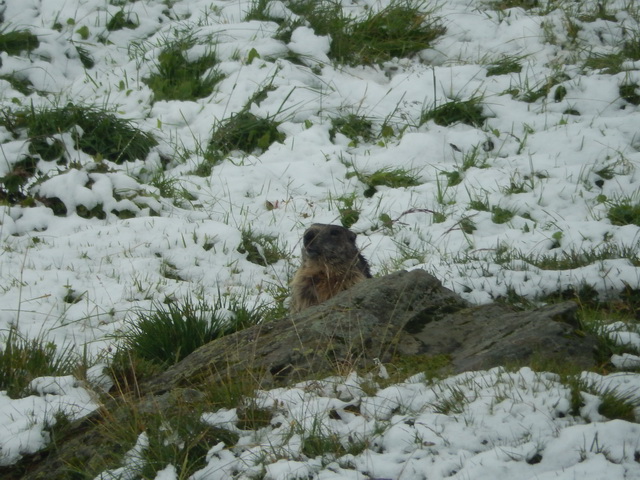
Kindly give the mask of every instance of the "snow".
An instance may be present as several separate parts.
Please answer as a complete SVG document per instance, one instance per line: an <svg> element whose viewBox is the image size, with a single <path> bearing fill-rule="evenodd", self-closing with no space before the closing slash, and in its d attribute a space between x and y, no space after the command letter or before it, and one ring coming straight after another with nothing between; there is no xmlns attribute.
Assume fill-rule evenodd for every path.
<svg viewBox="0 0 640 480"><path fill-rule="evenodd" d="M266 466L266 478L279 479L310 478L382 478L405 479L428 478L574 478L579 474L592 478L640 478L640 469L634 454L640 446L640 426L626 421L601 419L587 424L584 418L571 416L570 389L554 374L534 372L527 368L511 373L497 367L489 371L467 373L429 384L422 379L394 385L378 391L374 396L359 395L344 401L335 397L345 384L366 380L353 375L341 380L337 377L320 382L305 382L294 387L257 392L260 407L274 406L276 412L268 431L245 432L229 457L229 450L216 447L205 471L221 469L238 472L238 478L244 478L265 458L286 454L291 459L280 459ZM292 424L296 430L336 435L345 448L365 438L368 446L361 453L344 455L323 466L318 457L301 460L301 435L291 434ZM637 374L623 374L629 378L612 380L626 385L638 396L639 379ZM220 426L232 419L228 412L204 417L209 424ZM446 411L446 400L453 395L462 400L452 411ZM360 414L353 413L353 406L359 407Z"/></svg>
<svg viewBox="0 0 640 480"><path fill-rule="evenodd" d="M400 268L424 268L471 302L488 303L512 290L530 300L587 283L605 296L640 287L640 226L613 226L606 216L611 201L639 202L640 109L621 98L618 86L640 81L639 66L618 74L582 70L575 52L614 53L631 32L639 32L638 18L618 11L617 21L580 21L578 41L567 36L565 12L559 8L544 15L518 8L497 13L480 0L443 1L436 11L448 31L414 59L393 59L380 66L338 66L328 58L331 39L301 24L286 44L277 38L278 25L270 21L244 21L254 2L210 0L140 0L121 7L98 0L54 2L5 1L3 15L6 29L28 28L39 37L39 48L16 57L0 52L0 76L13 74L31 81L37 91L26 96L0 80L0 102L2 109L75 103L107 108L159 139L149 157L99 170L99 161L78 150L69 131L57 135L76 165L68 170L40 161L46 179L29 185L39 196L58 197L68 212L59 217L46 205L0 205L0 335L15 327L25 338L43 338L98 359L83 383L71 377L35 378L23 399L0 392L0 465L6 466L46 446L58 413L77 419L100 407L97 392L109 390L111 380L103 373L104 360L113 350L113 334L122 330L135 311L165 300L241 293L250 301L272 301L271 286L286 288L297 261L301 232L312 222L339 223L338 199L355 194L360 217L352 228L376 275ZM237 431L235 410L210 411L201 420L239 432L238 445L214 447L194 479L236 478L401 479L446 478L501 479L640 478L640 433L636 423L608 419L599 413L600 393L613 391L638 400L640 376L630 371L603 375L584 371L580 380L590 387L579 415L570 412L570 390L554 374L496 369L430 382L418 376L366 395L359 373L257 393L255 400L275 412L271 426L256 432ZM153 72L163 45L190 30L198 42L187 54L192 59L214 50L224 77L210 96L194 101L153 101L153 92L141 79ZM233 153L204 178L194 174L215 124L239 111L256 91L270 84L267 98L249 108L256 116L276 118L286 138L263 152ZM495 253L505 247L531 258L615 249L636 252L636 261L607 259L569 270L544 270L520 259L498 264ZM418 124L423 110L451 100L481 97L487 126ZM330 140L331 119L350 113L364 115L379 129L384 122L403 135L356 144L340 133ZM236 250L245 229L275 236L292 258L261 268ZM302 451L303 434L315 428L336 436L344 446L363 441L368 448L339 458L307 458ZM370 173L382 168L402 168L415 174L422 184L408 188L382 187L369 199L353 172ZM610 359L620 370L639 368L640 333L636 326L614 322L605 334L630 350ZM0 178L29 153L27 140L0 128ZM122 467L105 472L97 478L134 478L148 440L143 433ZM536 89L561 72L565 77L549 93L531 104L514 98L508 91ZM188 202L162 198L151 180L160 173L190 194ZM487 66L505 56L521 59L522 72L487 77ZM489 212L469 209L471 200L516 211L513 220L497 225ZM122 10L140 26L108 32L106 21ZM389 4L383 0L342 2L354 15ZM168 465L156 474L158 480L178 479L180 465ZM285 2L274 1L268 9L275 19L290 16ZM106 218L82 218L77 211L102 205ZM75 47L87 49L96 67L84 69ZM460 171L462 183L449 187L443 173ZM596 10L597 1L568 4L569 9ZM473 233L462 232L459 221L468 217L476 224ZM162 275L165 264L173 265L181 281ZM630 3L617 0L605 3L613 12ZM478 163L463 171L464 161L476 154ZM291 53L299 54L305 66L286 60ZM525 186L522 194L507 193L512 184ZM390 229L381 224L382 213L395 221ZM561 100L553 96L560 85L568 92ZM462 406L459 411L447 410L447 399ZM134 218L119 219L121 211L133 212ZM575 41L584 42L581 49L566 47ZM69 292L81 301L68 303ZM614 174L602 182L604 169ZM438 224L433 212L445 214Z"/></svg>
<svg viewBox="0 0 640 480"><path fill-rule="evenodd" d="M56 415L63 413L68 419L72 420L84 417L99 407L94 395L71 376L64 377L43 377L37 378L31 382L30 389L36 394L20 399L11 399L6 392L0 392L0 465L4 466L13 464L25 454L34 453L48 445L49 439L48 428L56 424Z"/></svg>

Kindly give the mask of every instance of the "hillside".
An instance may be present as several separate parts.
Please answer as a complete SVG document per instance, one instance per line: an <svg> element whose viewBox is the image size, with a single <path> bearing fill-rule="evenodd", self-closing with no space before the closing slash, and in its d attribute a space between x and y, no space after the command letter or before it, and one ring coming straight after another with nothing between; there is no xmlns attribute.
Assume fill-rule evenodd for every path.
<svg viewBox="0 0 640 480"><path fill-rule="evenodd" d="M54 427L94 411L112 380L102 374L133 328L162 308L212 313L219 323L239 326L281 317L287 312L288 283L299 262L299 238L310 223L337 223L352 229L376 276L403 269L423 268L472 303L504 302L521 308L570 298L579 302L585 328L599 335L608 350L597 373L527 365L432 379L421 365L413 365L389 379L374 376L385 372L342 372L308 385L266 391L252 381L201 411L206 423L228 433L206 439L189 469L181 432L167 435L178 454L152 461L146 452L164 443L138 424L128 432L129 459L83 472L83 478L128 478L370 478L640 478L638 427L640 272L640 6L632 1L509 0L280 2L276 1L127 0L48 2L28 0L0 5L0 154L0 373L0 465L7 468L55 441ZM241 401L248 402L269 419L242 426ZM20 358L22 350L55 360L41 369ZM625 414L608 414L599 406L617 400Z"/></svg>

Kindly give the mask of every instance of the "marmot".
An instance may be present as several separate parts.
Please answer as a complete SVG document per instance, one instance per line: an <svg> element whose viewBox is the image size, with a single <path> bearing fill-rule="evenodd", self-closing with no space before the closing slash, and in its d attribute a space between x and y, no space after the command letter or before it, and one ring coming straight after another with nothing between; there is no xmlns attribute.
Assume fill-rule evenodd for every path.
<svg viewBox="0 0 640 480"><path fill-rule="evenodd" d="M356 234L343 226L316 223L311 225L303 234L302 263L291 282L292 294L290 310L293 314L310 306L318 304L332 297L338 293L371 276L368 263L356 246Z"/></svg>

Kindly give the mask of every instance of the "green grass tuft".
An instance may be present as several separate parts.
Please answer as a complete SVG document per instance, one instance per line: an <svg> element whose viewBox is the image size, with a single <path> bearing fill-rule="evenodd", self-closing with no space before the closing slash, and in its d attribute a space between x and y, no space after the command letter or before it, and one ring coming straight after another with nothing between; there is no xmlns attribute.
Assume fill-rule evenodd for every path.
<svg viewBox="0 0 640 480"><path fill-rule="evenodd" d="M14 31L4 31L0 32L0 51L4 51L9 55L18 55L25 51L29 52L38 47L39 43L38 37L27 30L16 30Z"/></svg>
<svg viewBox="0 0 640 480"><path fill-rule="evenodd" d="M640 32L636 31L631 39L625 42L622 49L622 55L629 59L629 60L636 61L640 60Z"/></svg>
<svg viewBox="0 0 640 480"><path fill-rule="evenodd" d="M9 82L12 88L26 96L30 95L34 89L33 85L28 79L19 77L14 73L10 74L0 75L0 79Z"/></svg>
<svg viewBox="0 0 640 480"><path fill-rule="evenodd" d="M421 114L420 125L432 120L437 124L443 126L448 126L457 123L463 123L480 128L488 117L484 115L481 103L482 98L475 97L465 101L454 100L425 111Z"/></svg>
<svg viewBox="0 0 640 480"><path fill-rule="evenodd" d="M4 176L0 178L0 201L6 202L13 205L23 202L27 197L26 185L32 177L34 177L38 171L37 166L38 159L33 157L27 157L13 164L11 171Z"/></svg>
<svg viewBox="0 0 640 480"><path fill-rule="evenodd" d="M125 10L120 10L113 15L110 19L106 26L108 31L113 31L120 30L125 28L130 29L134 29L138 27L138 24L132 21L124 11Z"/></svg>
<svg viewBox="0 0 640 480"><path fill-rule="evenodd" d="M178 400L175 406L168 411L141 415L145 420L146 431L149 441L149 446L142 454L143 465L138 478L149 479L157 478L158 473L169 465L174 465L180 478L186 479L206 466L209 450L221 442L230 448L238 441L238 435L226 429L210 426L200 418L206 406L197 402L194 404Z"/></svg>
<svg viewBox="0 0 640 480"><path fill-rule="evenodd" d="M250 310L237 298L220 296L213 306L201 300L196 302L189 298L181 302L156 305L152 311L139 311L135 319L129 322L129 328L118 338L122 344L113 361L115 371L127 370L132 363L132 358L136 361L148 362L164 368L176 363L201 346L213 340L256 324L263 319L263 308L259 306Z"/></svg>
<svg viewBox="0 0 640 480"><path fill-rule="evenodd" d="M215 53L208 53L195 60L187 59L186 52L195 46L195 40L189 37L177 41L165 48L159 55L158 59L157 72L142 80L154 91L154 101L169 100L193 100L209 96L218 82L225 77L214 68L217 63Z"/></svg>
<svg viewBox="0 0 640 480"><path fill-rule="evenodd" d="M30 140L29 151L34 155L39 155L45 160L60 159L64 154L64 146L55 136L61 133L71 132L77 148L90 155L120 163L146 158L152 148L157 145L157 141L149 134L135 127L132 123L104 110L95 107L75 105L70 103L64 107L32 108L16 111L4 111L0 123L18 139L25 131ZM76 131L75 126L80 127L81 132ZM65 163L69 159L61 158Z"/></svg>
<svg viewBox="0 0 640 480"><path fill-rule="evenodd" d="M369 446L369 442L365 440L351 440L347 446L342 443L339 436L326 430L319 421L314 421L309 430L307 431L301 426L297 425L293 428L294 433L298 433L302 438L301 452L309 458L323 457L328 456L331 458L342 457L346 455L357 455L366 450Z"/></svg>
<svg viewBox="0 0 640 480"><path fill-rule="evenodd" d="M76 51L82 64L85 69L92 69L95 65L95 61L86 48L76 45Z"/></svg>
<svg viewBox="0 0 640 480"><path fill-rule="evenodd" d="M275 19L268 14L269 8L269 4L273 0L253 0L250 9L246 12L244 20L245 22L252 21L276 21L279 19Z"/></svg>
<svg viewBox="0 0 640 480"><path fill-rule="evenodd" d="M601 398L601 403L598 408L598 412L609 419L619 419L631 422L638 422L640 420L635 413L636 409L640 407L640 402L634 392L624 393L619 392L614 389L598 393Z"/></svg>
<svg viewBox="0 0 640 480"><path fill-rule="evenodd" d="M349 228L359 220L360 216L360 212L356 202L357 196L354 192L353 194L340 196L336 200L338 204L337 208L340 215L340 220L343 227Z"/></svg>
<svg viewBox="0 0 640 480"><path fill-rule="evenodd" d="M489 2L489 4L493 9L498 10L505 10L513 8L521 8L527 10L540 6L540 0L498 0Z"/></svg>
<svg viewBox="0 0 640 480"><path fill-rule="evenodd" d="M564 72L556 72L541 82L531 87L528 87L520 91L515 92L518 98L528 103L532 103L547 96L553 89L553 88L561 83L570 79Z"/></svg>
<svg viewBox="0 0 640 480"><path fill-rule="evenodd" d="M283 142L286 135L278 130L279 123L271 118L260 118L249 112L244 110L215 125L211 139L206 150L205 157L209 163L215 164L231 151L238 150L250 154L258 150L265 151L273 142Z"/></svg>
<svg viewBox="0 0 640 480"><path fill-rule="evenodd" d="M497 224L503 224L509 222L515 215L515 213L507 209L498 206L494 206L491 210L492 216L492 221Z"/></svg>
<svg viewBox="0 0 640 480"><path fill-rule="evenodd" d="M474 199L469 201L468 207L469 209L473 209L479 211L483 211L487 212L491 210L489 206L488 201L484 200L485 201L478 199Z"/></svg>
<svg viewBox="0 0 640 480"><path fill-rule="evenodd" d="M635 248L626 249L615 245L609 245L596 250L584 251L573 251L550 255L542 255L534 256L518 255L519 258L543 270L568 270L580 268L597 262L601 262L610 259L627 259L633 264L640 267L640 259L638 259Z"/></svg>
<svg viewBox="0 0 640 480"><path fill-rule="evenodd" d="M494 63L493 63L487 67L487 77L492 76L505 75L511 73L520 73L522 70L522 66L519 62L519 59L510 57L506 57Z"/></svg>
<svg viewBox="0 0 640 480"><path fill-rule="evenodd" d="M636 83L631 83L619 86L619 93L622 98L628 102L634 105L640 105L640 86Z"/></svg>
<svg viewBox="0 0 640 480"><path fill-rule="evenodd" d="M640 203L636 204L626 203L626 202L611 206L607 215L612 224L617 225L635 225L640 226Z"/></svg>
<svg viewBox="0 0 640 480"><path fill-rule="evenodd" d="M336 134L338 133L342 134L351 140L351 146L357 146L360 141L371 142L375 137L373 133L371 120L370 120L365 117L354 114L349 114L343 117L338 117L331 120L332 127L329 131L331 141L334 141Z"/></svg>
<svg viewBox="0 0 640 480"><path fill-rule="evenodd" d="M403 168L397 168L385 167L370 174L366 174L359 172L353 172L347 175L347 179L355 175L366 187L364 196L368 198L372 197L377 191L377 187L382 186L386 186L392 188L403 188L420 185L421 183L417 175L410 171Z"/></svg>
<svg viewBox="0 0 640 480"><path fill-rule="evenodd" d="M352 65L359 64L377 64L395 57L408 57L430 46L431 42L444 33L445 29L433 16L426 1L393 0L384 9L377 11L370 10L362 19L347 15L339 2L306 0L290 3L289 8L309 23L317 35L330 36L332 40L330 48L329 57L339 62ZM289 31L295 29L299 24L294 23L288 26Z"/></svg>
<svg viewBox="0 0 640 480"><path fill-rule="evenodd" d="M616 53L608 54L595 54L591 55L584 60L583 68L589 70L599 70L603 73L613 75L623 71L623 64L625 60L625 56L621 51Z"/></svg>
<svg viewBox="0 0 640 480"><path fill-rule="evenodd" d="M466 396L462 388L454 385L452 386L448 386L444 388L436 403L433 404L433 412L446 415L455 414L460 414L464 413L465 408L469 401Z"/></svg>
<svg viewBox="0 0 640 480"><path fill-rule="evenodd" d="M283 247L279 245L277 237L271 235L255 234L250 228L242 231L242 239L241 244L238 248L238 252L247 255L247 260L253 263L263 266L267 266L287 257L287 253Z"/></svg>
<svg viewBox="0 0 640 480"><path fill-rule="evenodd" d="M59 349L55 343L46 341L42 338L28 339L22 336L13 326L8 332L0 351L0 390L6 390L10 397L15 398L25 394L29 383L34 379L41 376L50 376L68 375L77 370L80 364L79 359L70 348Z"/></svg>

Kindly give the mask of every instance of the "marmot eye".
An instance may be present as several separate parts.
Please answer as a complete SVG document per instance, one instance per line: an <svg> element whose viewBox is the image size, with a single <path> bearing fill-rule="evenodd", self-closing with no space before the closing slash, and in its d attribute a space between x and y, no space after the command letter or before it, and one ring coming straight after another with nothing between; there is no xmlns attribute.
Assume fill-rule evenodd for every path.
<svg viewBox="0 0 640 480"><path fill-rule="evenodd" d="M308 233L304 234L303 241L305 245L309 244L311 242L315 239L316 235L316 233L312 232L306 232Z"/></svg>

